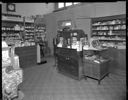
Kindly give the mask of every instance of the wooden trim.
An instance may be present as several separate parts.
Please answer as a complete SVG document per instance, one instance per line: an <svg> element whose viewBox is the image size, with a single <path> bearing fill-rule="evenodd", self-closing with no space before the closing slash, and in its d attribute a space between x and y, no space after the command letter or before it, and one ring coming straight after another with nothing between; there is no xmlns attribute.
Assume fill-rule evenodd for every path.
<svg viewBox="0 0 128 100"><path fill-rule="evenodd" d="M120 15L115 15L111 16L99 17L92 18L92 21L96 22L97 21L103 21L107 20L105 21L110 20L119 19L126 18L126 14L122 14Z"/></svg>

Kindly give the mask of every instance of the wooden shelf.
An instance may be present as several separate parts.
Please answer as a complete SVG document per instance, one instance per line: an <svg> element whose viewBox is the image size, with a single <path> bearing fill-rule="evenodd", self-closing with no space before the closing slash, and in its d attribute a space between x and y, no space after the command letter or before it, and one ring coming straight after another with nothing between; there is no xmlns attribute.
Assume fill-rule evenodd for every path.
<svg viewBox="0 0 128 100"><path fill-rule="evenodd" d="M20 32L24 30L1 30L7 32L7 31L16 32Z"/></svg>
<svg viewBox="0 0 128 100"><path fill-rule="evenodd" d="M126 29L119 29L117 30L110 30L113 31L126 31ZM94 31L111 31L109 30L91 30Z"/></svg>
<svg viewBox="0 0 128 100"><path fill-rule="evenodd" d="M126 42L126 40L118 40L110 39L112 40L104 39L99 39L99 41L108 41L119 42Z"/></svg>
<svg viewBox="0 0 128 100"><path fill-rule="evenodd" d="M93 36L100 37L98 36L102 37L103 36L108 37L112 37L116 36L121 37L126 37L126 35L91 35Z"/></svg>
<svg viewBox="0 0 128 100"><path fill-rule="evenodd" d="M100 25L92 25L92 27L96 27L103 26L113 26L122 25L126 25L126 23L121 23L123 24L112 24Z"/></svg>

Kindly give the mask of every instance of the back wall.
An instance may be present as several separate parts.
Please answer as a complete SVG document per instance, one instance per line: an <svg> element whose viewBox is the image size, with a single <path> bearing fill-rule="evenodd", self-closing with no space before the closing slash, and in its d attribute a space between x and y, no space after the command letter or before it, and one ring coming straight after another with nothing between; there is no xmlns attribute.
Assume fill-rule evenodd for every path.
<svg viewBox="0 0 128 100"><path fill-rule="evenodd" d="M47 3L49 4L43 3L13 3L16 4L16 12L7 12L13 14L18 14L24 16L38 15L42 15L50 13L54 10L54 3ZM6 3L2 3L2 13L7 13L6 8Z"/></svg>

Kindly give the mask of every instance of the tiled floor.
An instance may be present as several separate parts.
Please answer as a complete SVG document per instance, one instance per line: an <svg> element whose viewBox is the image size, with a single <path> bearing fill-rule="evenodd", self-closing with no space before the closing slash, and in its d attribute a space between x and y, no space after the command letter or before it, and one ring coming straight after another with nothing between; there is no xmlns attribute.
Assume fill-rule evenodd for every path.
<svg viewBox="0 0 128 100"><path fill-rule="evenodd" d="M24 92L24 96L25 94L24 100L126 100L126 76L123 74L110 74L109 77L105 77L101 82L101 85L98 85L96 80L90 79L89 78L86 80L82 79L81 81L78 81L68 77L61 74L56 71L55 67L53 67L54 63L54 62L53 58L47 58L48 63L41 65L39 65L23 69L24 71L24 80L22 84L20 85L20 89Z"/></svg>

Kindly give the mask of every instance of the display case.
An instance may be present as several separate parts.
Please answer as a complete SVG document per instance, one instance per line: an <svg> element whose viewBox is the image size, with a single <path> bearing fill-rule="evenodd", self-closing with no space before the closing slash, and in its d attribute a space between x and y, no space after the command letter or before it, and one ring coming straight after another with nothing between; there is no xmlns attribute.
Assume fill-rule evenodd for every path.
<svg viewBox="0 0 128 100"><path fill-rule="evenodd" d="M89 43L83 47L83 60L84 64L83 62L84 68L84 74L86 77L87 79L87 77L92 78L98 80L98 84L100 84L100 82L105 76L109 74L109 64L110 58L108 57L103 57L102 54L103 53L108 50L106 49L108 48L102 48L99 41L97 39L91 38Z"/></svg>
<svg viewBox="0 0 128 100"><path fill-rule="evenodd" d="M94 37L98 39L99 39L100 43L104 46L111 47L115 47L120 49L121 48L125 49L126 47L126 16L125 14L123 15L108 16L106 17L92 18L92 37Z"/></svg>
<svg viewBox="0 0 128 100"><path fill-rule="evenodd" d="M56 48L55 52L56 51L57 62L57 66L58 72L63 73L65 75L72 77L72 78L80 80L82 78L83 74L83 67L82 56L83 58L82 52L82 48L83 44L87 37L86 33L85 35L83 31L84 30L76 29L72 30L68 29L64 29L63 31L59 31L57 37Z"/></svg>

